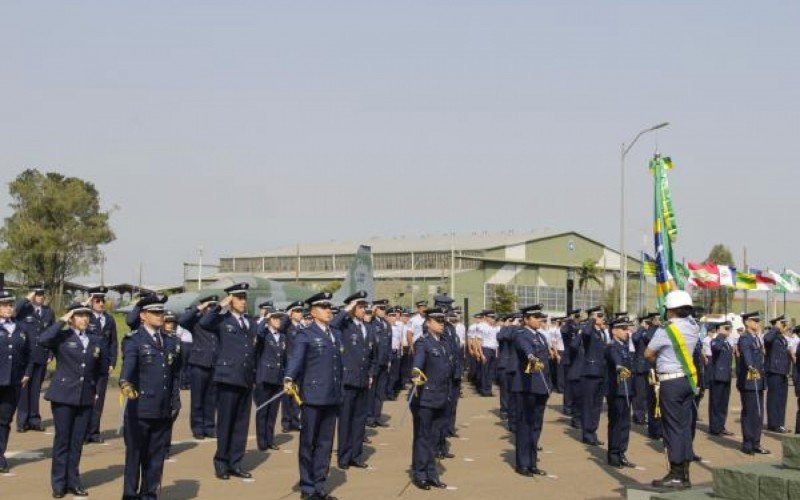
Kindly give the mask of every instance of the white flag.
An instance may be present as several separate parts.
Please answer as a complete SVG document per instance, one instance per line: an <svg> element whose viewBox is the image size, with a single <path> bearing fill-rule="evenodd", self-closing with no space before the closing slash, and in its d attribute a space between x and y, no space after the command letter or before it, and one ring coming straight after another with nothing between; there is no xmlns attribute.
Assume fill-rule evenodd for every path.
<svg viewBox="0 0 800 500"><path fill-rule="evenodd" d="M732 270L729 266L722 265L718 265L719 278L720 286L725 287L735 287L735 283L734 276Z"/></svg>
<svg viewBox="0 0 800 500"><path fill-rule="evenodd" d="M776 281L776 285L784 290L789 293L794 293L798 291L798 287L793 279L789 279L779 274L772 271L768 271L769 275Z"/></svg>

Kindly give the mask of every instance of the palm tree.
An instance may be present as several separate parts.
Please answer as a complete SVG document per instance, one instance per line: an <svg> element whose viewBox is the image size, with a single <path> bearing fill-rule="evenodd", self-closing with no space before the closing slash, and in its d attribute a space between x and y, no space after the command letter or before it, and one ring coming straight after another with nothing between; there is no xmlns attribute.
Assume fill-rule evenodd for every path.
<svg viewBox="0 0 800 500"><path fill-rule="evenodd" d="M602 286L602 282L599 276L600 270L592 259L586 259L577 270L578 280L578 288L582 291L586 289L587 285L592 282Z"/></svg>

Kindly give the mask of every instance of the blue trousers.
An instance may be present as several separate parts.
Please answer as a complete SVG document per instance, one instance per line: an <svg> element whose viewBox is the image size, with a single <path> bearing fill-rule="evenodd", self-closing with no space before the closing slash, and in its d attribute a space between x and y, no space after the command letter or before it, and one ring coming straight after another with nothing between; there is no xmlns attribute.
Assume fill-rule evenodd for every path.
<svg viewBox="0 0 800 500"><path fill-rule="evenodd" d="M583 441L597 441L597 436L596 432L598 428L602 409L603 393L602 389L603 383L603 377L581 377L581 392L582 396L581 401L582 405L581 414L581 421L582 437Z"/></svg>
<svg viewBox="0 0 800 500"><path fill-rule="evenodd" d="M300 485L301 492L307 494L316 493L321 496L325 495L325 483L329 467L339 406L335 405L314 406L305 404L301 416L302 428L300 432L299 455Z"/></svg>
<svg viewBox="0 0 800 500"><path fill-rule="evenodd" d="M171 418L152 419L146 418L139 418L126 413L124 429L124 438L126 446L123 488L123 498L154 500L158 498L169 441L171 434L172 422Z"/></svg>
<svg viewBox="0 0 800 500"><path fill-rule="evenodd" d="M581 380L579 379L568 380L571 403L572 414L571 415L571 425L574 427L581 427L582 403L583 399L582 394Z"/></svg>
<svg viewBox="0 0 800 500"><path fill-rule="evenodd" d="M632 399L633 421L640 424L645 423L648 414L647 407L647 396L648 390L647 373L635 373L633 379L635 393Z"/></svg>
<svg viewBox="0 0 800 500"><path fill-rule="evenodd" d="M623 396L607 396L608 412L608 461L614 463L619 463L622 458L626 453L628 448L631 425L631 407L627 399Z"/></svg>
<svg viewBox="0 0 800 500"><path fill-rule="evenodd" d="M726 429L726 423L728 412L731 385L731 381L712 381L710 386L709 409L709 432L712 434L718 434Z"/></svg>
<svg viewBox="0 0 800 500"><path fill-rule="evenodd" d="M655 412L656 404L655 391L654 387L648 383L647 386L647 406L648 410L647 415L648 436L652 439L661 439L663 436L663 428L661 419L655 419Z"/></svg>
<svg viewBox="0 0 800 500"><path fill-rule="evenodd" d="M33 370L27 387L21 388L20 392L20 396L17 408L17 428L20 429L27 425L30 426L37 426L41 424L40 405L40 395L42 383L46 372L46 366L42 364L33 364Z"/></svg>
<svg viewBox="0 0 800 500"><path fill-rule="evenodd" d="M694 395L688 380L684 377L660 382L660 398L661 420L663 428L663 435L670 464L679 464L693 460L694 455L692 442L694 403Z"/></svg>
<svg viewBox="0 0 800 500"><path fill-rule="evenodd" d="M87 438L95 437L100 435L100 429L101 419L104 407L105 398L109 377L107 373L98 377L96 385L96 399L93 408L87 434Z"/></svg>
<svg viewBox="0 0 800 500"><path fill-rule="evenodd" d="M18 402L20 391L20 385L13 385L11 386L0 386L0 467L4 468L8 466L5 456L10 432L10 427Z"/></svg>
<svg viewBox="0 0 800 500"><path fill-rule="evenodd" d="M537 463L537 449L543 426L543 419L549 394L515 393L517 404L515 443L516 468L521 469L535 468Z"/></svg>
<svg viewBox="0 0 800 500"><path fill-rule="evenodd" d="M190 380L190 392L191 398L190 419L191 433L203 436L209 435L215 431L216 389L216 385L213 381L213 369L195 365L191 365Z"/></svg>
<svg viewBox="0 0 800 500"><path fill-rule="evenodd" d="M363 441L365 436L369 398L369 391L365 388L356 388L344 386L343 391L343 400L338 420L337 455L339 465L347 465L359 459L363 450Z"/></svg>
<svg viewBox="0 0 800 500"><path fill-rule="evenodd" d="M274 444L274 430L279 407L282 405L282 398L278 398L267 406L258 411L255 416L257 443L259 450L267 450L269 446ZM261 382L256 385L253 395L253 399L256 406L258 406L270 399L283 390L283 386L278 384L270 384Z"/></svg>
<svg viewBox="0 0 800 500"><path fill-rule="evenodd" d="M447 424L444 408L429 408L412 405L411 409L413 417L412 466L412 475L415 481L439 481L439 476L436 465L435 456L442 427Z"/></svg>
<svg viewBox="0 0 800 500"><path fill-rule="evenodd" d="M742 449L746 451L750 451L761 448L761 440L763 421L763 412L764 390L757 391L740 391L741 402L742 406L741 415L741 421L743 440Z"/></svg>
<svg viewBox="0 0 800 500"><path fill-rule="evenodd" d="M252 401L251 400L251 389L223 383L217 383L217 410L218 414L217 449L214 458L215 471L219 474L240 468L241 462L245 454Z"/></svg>
<svg viewBox="0 0 800 500"><path fill-rule="evenodd" d="M482 347L482 351L486 361L480 364L480 381L479 392L483 395L490 395L492 392L492 387L496 373L496 350Z"/></svg>
<svg viewBox="0 0 800 500"><path fill-rule="evenodd" d="M386 398L389 378L389 367L380 367L377 375L373 383L373 387L369 392L370 405L366 423L373 424L377 424L380 420L382 414L383 404Z"/></svg>
<svg viewBox="0 0 800 500"><path fill-rule="evenodd" d="M766 377L767 391L766 397L767 419L767 427L772 430L785 426L786 409L788 394L788 376L774 373L768 373Z"/></svg>
<svg viewBox="0 0 800 500"><path fill-rule="evenodd" d="M83 445L92 411L92 405L76 406L57 403L51 403L55 429L52 453L51 484L53 490L64 490L68 488L81 488L79 466Z"/></svg>

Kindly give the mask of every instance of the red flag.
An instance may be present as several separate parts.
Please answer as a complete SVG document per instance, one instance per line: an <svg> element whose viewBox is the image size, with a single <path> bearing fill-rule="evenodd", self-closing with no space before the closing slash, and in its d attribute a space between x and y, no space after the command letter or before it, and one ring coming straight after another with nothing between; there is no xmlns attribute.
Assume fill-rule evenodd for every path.
<svg viewBox="0 0 800 500"><path fill-rule="evenodd" d="M720 285L718 267L714 264L709 262L702 264L687 262L687 266L696 285L701 288L718 288Z"/></svg>

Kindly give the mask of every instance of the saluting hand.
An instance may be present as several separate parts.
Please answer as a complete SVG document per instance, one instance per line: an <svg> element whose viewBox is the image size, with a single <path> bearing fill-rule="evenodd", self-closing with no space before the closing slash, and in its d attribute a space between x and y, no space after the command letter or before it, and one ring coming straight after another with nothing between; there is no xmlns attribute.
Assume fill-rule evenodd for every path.
<svg viewBox="0 0 800 500"><path fill-rule="evenodd" d="M73 310L69 310L71 311L67 311L61 318L61 322L62 321L66 323L73 317L74 312Z"/></svg>
<svg viewBox="0 0 800 500"><path fill-rule="evenodd" d="M24 388L26 388L29 382L30 378L29 376L24 376L21 381L21 386Z"/></svg>

